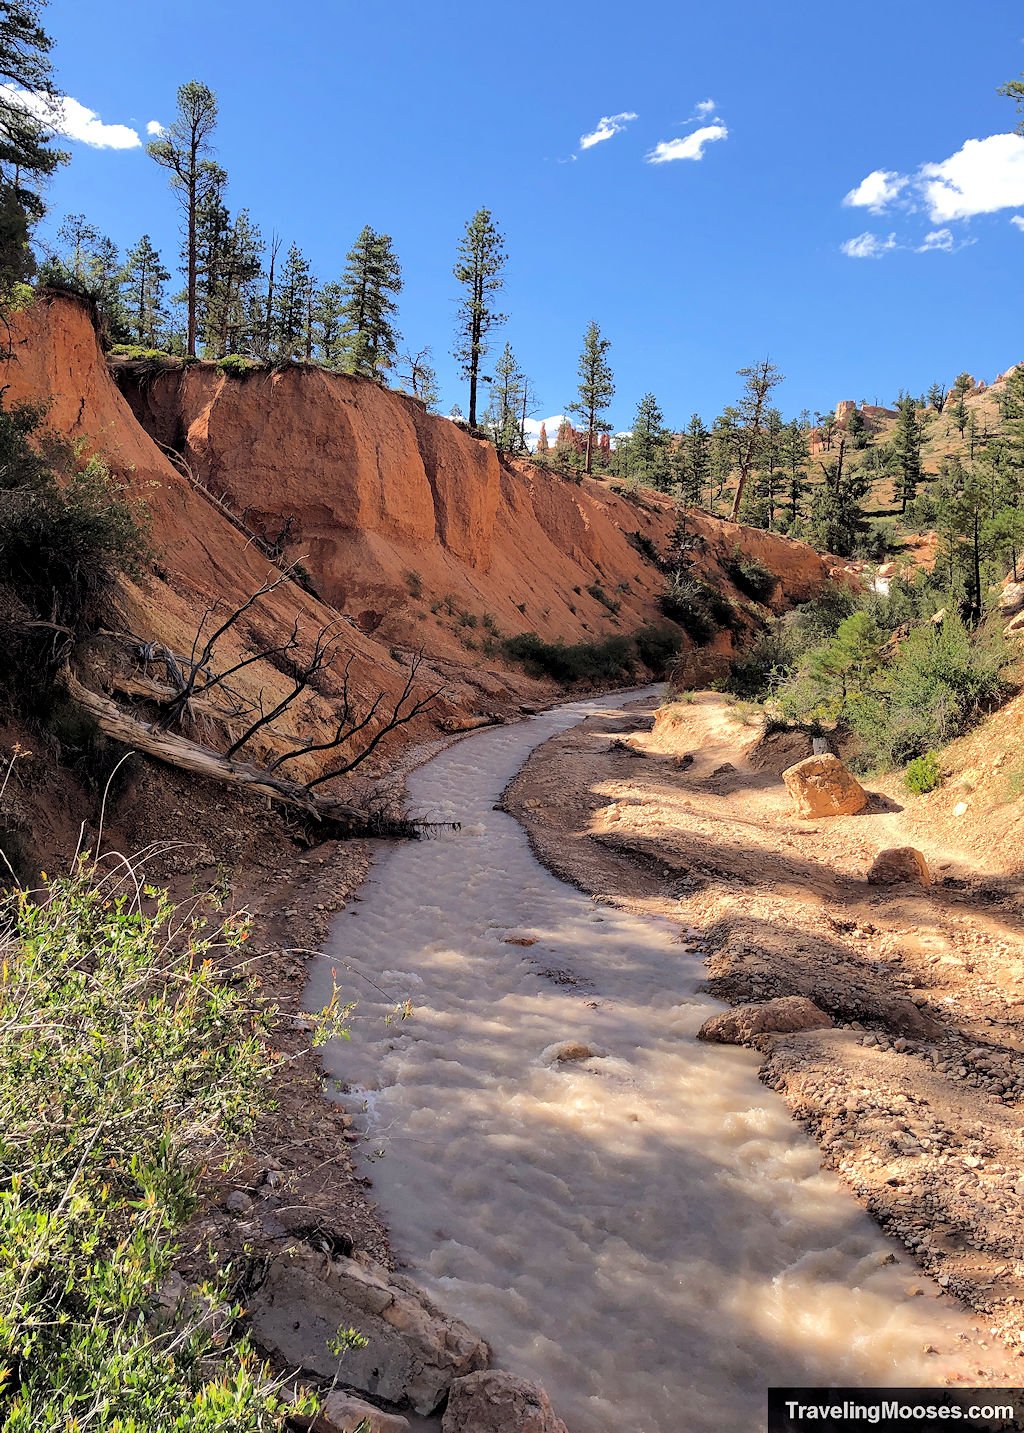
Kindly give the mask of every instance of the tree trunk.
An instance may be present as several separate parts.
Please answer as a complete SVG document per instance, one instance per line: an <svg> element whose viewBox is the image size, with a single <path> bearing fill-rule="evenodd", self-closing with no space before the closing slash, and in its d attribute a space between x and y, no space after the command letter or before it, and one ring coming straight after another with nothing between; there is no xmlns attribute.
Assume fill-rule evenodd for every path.
<svg viewBox="0 0 1024 1433"><path fill-rule="evenodd" d="M219 753L132 716L109 699L84 687L67 667L63 674L63 683L70 697L93 717L102 732L115 740L179 769L246 789L303 811L314 819L337 823L351 830L363 830L368 824L366 814L340 801L315 795L300 784L271 774L249 764L231 760Z"/></svg>

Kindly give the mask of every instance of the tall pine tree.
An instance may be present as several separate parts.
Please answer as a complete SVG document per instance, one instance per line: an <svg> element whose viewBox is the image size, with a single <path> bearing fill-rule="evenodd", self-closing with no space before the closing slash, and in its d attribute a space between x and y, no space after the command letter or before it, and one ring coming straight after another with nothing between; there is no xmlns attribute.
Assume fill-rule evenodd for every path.
<svg viewBox="0 0 1024 1433"><path fill-rule="evenodd" d="M615 391L612 372L607 357L611 345L610 340L603 338L597 323L591 320L586 331L578 366L578 401L569 404L567 411L580 414L585 421L586 447L584 471L588 476L592 472L595 438L597 434L610 431L610 425L601 416L610 403Z"/></svg>
<svg viewBox="0 0 1024 1433"><path fill-rule="evenodd" d="M122 302L129 331L137 344L151 349L156 347L158 333L167 316L164 304L164 285L170 277L148 235L144 235L128 253L119 277Z"/></svg>
<svg viewBox="0 0 1024 1433"><path fill-rule="evenodd" d="M345 371L379 380L385 370L393 364L397 351L398 334L391 317L398 307L393 298L402 290L401 269L388 235L376 233L370 226L364 226L347 258L347 264L342 280L343 367Z"/></svg>
<svg viewBox="0 0 1024 1433"><path fill-rule="evenodd" d="M504 240L487 209L482 207L467 223L453 271L455 278L465 287L458 313L456 343L453 353L469 383L469 424L472 429L477 425L478 390L481 360L488 350L487 336L491 328L504 322L506 317L494 307L495 295L504 287L503 270L506 259Z"/></svg>

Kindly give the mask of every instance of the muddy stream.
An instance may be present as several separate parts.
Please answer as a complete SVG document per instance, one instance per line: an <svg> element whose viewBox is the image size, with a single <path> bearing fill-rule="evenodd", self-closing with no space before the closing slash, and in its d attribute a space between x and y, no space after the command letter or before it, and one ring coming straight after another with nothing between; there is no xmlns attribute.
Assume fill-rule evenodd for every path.
<svg viewBox="0 0 1024 1433"><path fill-rule="evenodd" d="M328 952L313 969L308 1000L326 999L334 966L346 995L360 1001L351 1040L326 1049L326 1067L363 1133L356 1160L372 1181L398 1258L437 1300L492 1341L497 1364L542 1382L572 1433L744 1433L762 1428L767 1384L933 1384L954 1373L968 1376L958 1308L891 1243L829 1173L778 1097L759 1083L755 1053L697 1043L694 1032L719 1004L698 991L703 965L679 940L679 926L618 912L558 881L535 861L520 825L492 805L533 748L586 716L621 707L621 697L579 702L462 740L411 775L411 808L428 818L461 822L461 830L385 852L355 902L338 915ZM595 1056L565 1063L552 1050L568 1041L589 1045ZM384 1027L383 1012L408 997L414 1017Z"/></svg>

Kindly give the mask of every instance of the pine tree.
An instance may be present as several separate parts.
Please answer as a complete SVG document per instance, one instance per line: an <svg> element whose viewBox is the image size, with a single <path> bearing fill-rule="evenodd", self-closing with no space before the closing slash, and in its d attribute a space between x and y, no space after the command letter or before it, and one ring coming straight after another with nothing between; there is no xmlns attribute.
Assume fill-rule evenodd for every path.
<svg viewBox="0 0 1024 1433"><path fill-rule="evenodd" d="M892 439L892 446L895 464L895 481L894 500L901 502L901 511L905 512L909 502L913 500L922 477L921 451L922 437L921 427L913 400L905 396L898 404L898 416Z"/></svg>
<svg viewBox="0 0 1024 1433"><path fill-rule="evenodd" d="M294 242L289 248L286 260L275 288L271 330L271 348L273 356L279 361L295 359L304 351L308 308L308 297L312 282L309 263Z"/></svg>
<svg viewBox="0 0 1024 1433"><path fill-rule="evenodd" d="M648 392L640 401L634 420L630 446L634 473L637 478L655 488L667 489L669 474L669 434L664 425L663 414L653 394Z"/></svg>
<svg viewBox="0 0 1024 1433"><path fill-rule="evenodd" d="M475 429L477 422L477 403L480 361L488 351L487 336L491 328L505 322L505 315L494 309L494 296L504 287L503 270L506 259L504 240L487 209L481 207L466 225L464 236L459 245L457 261L453 270L454 276L464 287L465 293L459 307L456 343L453 353L469 383L469 426Z"/></svg>
<svg viewBox="0 0 1024 1433"><path fill-rule="evenodd" d="M115 341L121 341L128 336L126 317L122 306L119 282L121 263L117 247L110 238L102 234L80 214L73 214L66 217L56 234L61 257L44 265L40 276L42 280L70 282L95 302L106 323L108 336Z"/></svg>
<svg viewBox="0 0 1024 1433"><path fill-rule="evenodd" d="M846 429L850 445L854 450L861 450L867 446L867 425L863 414L859 408L854 408L848 417Z"/></svg>
<svg viewBox="0 0 1024 1433"><path fill-rule="evenodd" d="M934 409L936 413L941 414L946 403L948 390L943 384L936 382L929 387L926 397L928 402Z"/></svg>
<svg viewBox="0 0 1024 1433"><path fill-rule="evenodd" d="M711 474L712 468L710 435L699 415L693 413L682 444L683 462L682 494L685 501L695 506L702 504L706 487L709 510L711 505Z"/></svg>
<svg viewBox="0 0 1024 1433"><path fill-rule="evenodd" d="M1024 72L1022 72L1021 78L1009 81L998 88L997 93L1015 101L1018 114L1024 115ZM1024 118L1023 116L1016 126L1016 133L1024 135Z"/></svg>
<svg viewBox="0 0 1024 1433"><path fill-rule="evenodd" d="M595 434L610 431L610 426L601 416L610 403L615 391L612 372L606 356L611 346L610 340L602 338L598 324L592 320L586 331L578 366L578 401L569 404L567 411L580 414L585 420L586 441L585 474L590 475L592 471Z"/></svg>
<svg viewBox="0 0 1024 1433"><path fill-rule="evenodd" d="M437 412L440 395L437 373L431 362L432 350L429 345L414 354L410 352L404 353L400 357L406 371L400 377L401 390L410 393L423 402L429 412Z"/></svg>
<svg viewBox="0 0 1024 1433"><path fill-rule="evenodd" d="M135 342L144 347L153 348L157 347L157 331L167 318L164 306L164 285L170 277L148 235L144 235L128 253L119 277L119 284L127 323Z"/></svg>
<svg viewBox="0 0 1024 1433"><path fill-rule="evenodd" d="M60 95L54 84L49 53L53 42L40 25L38 0L6 0L0 7L0 94L0 303L7 300L12 285L29 277L35 269L28 242L30 227L46 213L41 191L46 180L71 157L66 152L50 147L54 129L19 104L18 93L27 91L45 100L56 109Z"/></svg>
<svg viewBox="0 0 1024 1433"><path fill-rule="evenodd" d="M370 226L364 226L347 258L347 265L342 279L344 350L342 364L344 371L380 380L385 370L393 364L397 351L398 335L390 317L398 308L392 297L402 290L401 267L392 249L390 236L376 233Z"/></svg>
<svg viewBox="0 0 1024 1433"><path fill-rule="evenodd" d="M952 420L962 439L970 417L970 412L965 401L963 392L959 392L950 411Z"/></svg>
<svg viewBox="0 0 1024 1433"><path fill-rule="evenodd" d="M744 379L744 389L739 405L739 477L731 512L731 520L736 521L740 510L746 485L761 443L763 422L768 398L776 385L784 379L780 371L767 357L756 365L738 371L738 375Z"/></svg>
<svg viewBox="0 0 1024 1433"><path fill-rule="evenodd" d="M186 323L186 352L195 357L197 332L197 227L199 211L211 188L215 187L219 170L206 156L211 152L210 137L217 126L217 97L207 86L192 80L179 88L177 95L178 112L175 121L160 137L146 146L148 155L170 172L172 189L177 193L185 213Z"/></svg>
<svg viewBox="0 0 1024 1433"><path fill-rule="evenodd" d="M790 510L791 525L799 520L801 503L806 490L805 472L809 459L809 442L807 428L798 420L793 420L783 429L782 442L782 452L787 474L788 499Z"/></svg>
<svg viewBox="0 0 1024 1433"><path fill-rule="evenodd" d="M510 345L506 342L501 356L496 364L491 389L491 398L484 423L498 452L514 452L519 448L521 440L520 407L525 376L520 370Z"/></svg>

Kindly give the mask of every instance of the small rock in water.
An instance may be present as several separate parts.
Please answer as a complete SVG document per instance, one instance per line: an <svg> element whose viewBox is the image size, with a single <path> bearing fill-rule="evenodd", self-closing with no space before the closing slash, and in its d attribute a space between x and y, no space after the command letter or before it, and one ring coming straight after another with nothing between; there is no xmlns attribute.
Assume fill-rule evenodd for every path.
<svg viewBox="0 0 1024 1433"><path fill-rule="evenodd" d="M544 1063L549 1064L571 1062L603 1057L604 1052L583 1042L571 1041L564 1041L548 1047L542 1052L541 1058Z"/></svg>

